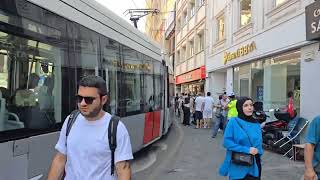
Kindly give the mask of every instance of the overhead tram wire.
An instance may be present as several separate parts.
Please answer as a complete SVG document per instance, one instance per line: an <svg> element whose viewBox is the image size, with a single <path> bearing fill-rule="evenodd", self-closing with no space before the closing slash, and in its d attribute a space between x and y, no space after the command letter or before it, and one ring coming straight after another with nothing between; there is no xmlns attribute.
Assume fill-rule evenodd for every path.
<svg viewBox="0 0 320 180"><path fill-rule="evenodd" d="M139 9L136 4L134 0L131 0L133 3L136 9ZM149 29L149 27L146 22L144 18L141 19L144 21L146 27ZM146 0L145 1L147 4L149 6L147 2L146 1Z"/></svg>
<svg viewBox="0 0 320 180"><path fill-rule="evenodd" d="M157 29L153 29L151 30L147 23L146 22L144 18L141 19L144 21L145 25L148 29L149 31L159 31L163 32L166 30ZM179 30L175 29L175 31L180 31L180 32L184 31L185 33L185 31L189 32L191 30L185 30L181 29ZM137 9L139 9L137 5L134 0L131 0L134 5ZM161 12L161 11L158 13L165 13L174 12L172 11L165 11ZM147 0L145 0L146 4L149 8L151 8ZM206 29L200 28L202 29L195 29L198 30L208 30ZM205 6L207 6L206 2L204 5Z"/></svg>
<svg viewBox="0 0 320 180"><path fill-rule="evenodd" d="M147 23L146 22L144 18L141 19L144 21L145 25L149 31L157 31L155 30L151 30ZM154 8L150 6L150 4L146 1L148 0L145 0L146 4L148 7L149 8L154 9ZM136 8L139 9L137 6L137 5L134 0L131 0ZM166 12L159 12L162 13L168 13ZM169 11L167 12L171 12L173 11ZM162 31L161 29L160 31Z"/></svg>

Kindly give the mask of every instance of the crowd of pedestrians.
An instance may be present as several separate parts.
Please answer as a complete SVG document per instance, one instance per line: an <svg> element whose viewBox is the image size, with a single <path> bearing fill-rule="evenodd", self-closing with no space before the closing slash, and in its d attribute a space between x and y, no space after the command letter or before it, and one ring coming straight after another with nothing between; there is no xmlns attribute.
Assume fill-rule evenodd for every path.
<svg viewBox="0 0 320 180"><path fill-rule="evenodd" d="M189 126L192 121L195 125L195 129L205 128L203 129L212 128L211 137L214 138L217 136L219 130L223 130L223 145L226 150L226 156L219 170L219 174L222 176L227 176L231 180L260 180L263 169L261 159L264 151L262 147L263 142L262 135L261 124L253 115L254 111L253 100L248 97L238 97L233 93L224 93L220 95L217 102L211 97L211 93L207 92L205 97L203 93L199 92L195 97L188 94L177 95L175 99L176 105L176 115L180 117L183 124ZM304 180L320 180L320 116L318 116L310 124L306 134L305 142L305 150L304 154L305 164L305 169Z"/></svg>
<svg viewBox="0 0 320 180"><path fill-rule="evenodd" d="M234 93L227 94L226 92L219 96L218 102L216 104L211 94L211 92L207 92L205 97L201 91L195 95L191 95L187 93L181 93L180 95L176 94L175 101L175 111L176 115L180 118L181 123L186 126L190 126L190 122L194 123L196 129L212 129L212 137L215 138L219 129L223 130L229 119L237 116L236 103L237 101Z"/></svg>

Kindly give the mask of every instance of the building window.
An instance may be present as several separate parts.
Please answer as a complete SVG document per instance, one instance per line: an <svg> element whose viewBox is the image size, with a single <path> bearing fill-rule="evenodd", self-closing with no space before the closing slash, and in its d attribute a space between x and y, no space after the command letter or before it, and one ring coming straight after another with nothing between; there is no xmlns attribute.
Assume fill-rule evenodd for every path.
<svg viewBox="0 0 320 180"><path fill-rule="evenodd" d="M175 49L175 37L174 37L170 39L170 44L171 48L170 49L170 53L173 54Z"/></svg>
<svg viewBox="0 0 320 180"><path fill-rule="evenodd" d="M188 21L187 17L188 19L187 11L188 10L184 11L181 19L181 27L180 25L181 30L187 23Z"/></svg>
<svg viewBox="0 0 320 180"><path fill-rule="evenodd" d="M205 2L205 0L198 0L199 4L199 8L203 6Z"/></svg>
<svg viewBox="0 0 320 180"><path fill-rule="evenodd" d="M180 57L180 62L182 62L186 60L186 55L187 51L186 50L186 46L183 46L182 49L180 56L181 58Z"/></svg>
<svg viewBox="0 0 320 180"><path fill-rule="evenodd" d="M189 57L192 57L194 54L194 41L189 41Z"/></svg>
<svg viewBox="0 0 320 180"><path fill-rule="evenodd" d="M225 27L224 16L222 16L217 19L218 23L217 26L218 24L217 31L218 29L217 33L218 32L217 36L218 36L217 40L220 41L224 39L225 37Z"/></svg>
<svg viewBox="0 0 320 180"><path fill-rule="evenodd" d="M180 50L178 50L176 54L176 64L179 64L181 61Z"/></svg>
<svg viewBox="0 0 320 180"><path fill-rule="evenodd" d="M281 5L287 1L288 0L275 0L275 7L277 7Z"/></svg>
<svg viewBox="0 0 320 180"><path fill-rule="evenodd" d="M182 26L181 25L181 20L180 17L177 21L176 27L177 25L177 30L180 30Z"/></svg>
<svg viewBox="0 0 320 180"><path fill-rule="evenodd" d="M195 14L195 3L193 0L190 4L190 18L192 18Z"/></svg>
<svg viewBox="0 0 320 180"><path fill-rule="evenodd" d="M198 34L198 52L199 52L203 51L204 47L204 35L202 34Z"/></svg>
<svg viewBox="0 0 320 180"><path fill-rule="evenodd" d="M246 25L250 23L251 21L251 0L240 0L240 25L241 27Z"/></svg>

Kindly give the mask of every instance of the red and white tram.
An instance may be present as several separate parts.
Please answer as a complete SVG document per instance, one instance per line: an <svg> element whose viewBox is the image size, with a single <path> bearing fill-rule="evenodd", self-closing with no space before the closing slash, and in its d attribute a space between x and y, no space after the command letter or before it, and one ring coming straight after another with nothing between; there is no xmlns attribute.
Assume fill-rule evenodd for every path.
<svg viewBox="0 0 320 180"><path fill-rule="evenodd" d="M0 158L0 179L20 180L27 179L45 179L53 156L55 152L54 147L57 141L60 129L64 120L69 113L76 108L77 83L84 75L93 74L102 76L107 82L109 101L105 108L108 112L118 115L128 128L133 148L135 152L157 140L167 132L172 122L173 111L170 101L174 94L167 67L161 58L161 51L159 46L151 41L126 22L94 1L80 0L52 0L48 1L38 0L1 0L0 5Z"/></svg>

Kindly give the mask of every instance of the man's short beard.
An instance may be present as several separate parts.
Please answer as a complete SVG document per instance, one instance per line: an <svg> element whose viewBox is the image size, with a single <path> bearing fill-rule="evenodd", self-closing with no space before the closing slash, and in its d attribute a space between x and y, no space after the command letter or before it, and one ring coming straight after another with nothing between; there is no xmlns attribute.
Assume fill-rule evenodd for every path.
<svg viewBox="0 0 320 180"><path fill-rule="evenodd" d="M92 118L97 117L100 112L101 111L103 106L101 105L97 107L92 110L92 112L91 112L87 115L83 115L85 114L81 113L84 117L88 118Z"/></svg>

